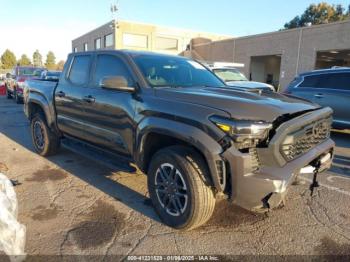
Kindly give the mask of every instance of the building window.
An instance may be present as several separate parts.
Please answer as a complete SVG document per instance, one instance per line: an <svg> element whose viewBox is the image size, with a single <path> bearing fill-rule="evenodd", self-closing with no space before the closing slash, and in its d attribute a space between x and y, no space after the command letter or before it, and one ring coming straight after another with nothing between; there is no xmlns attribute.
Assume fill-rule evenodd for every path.
<svg viewBox="0 0 350 262"><path fill-rule="evenodd" d="M147 48L148 44L148 36L146 35L130 34L127 33L123 34L123 44L124 46L142 48Z"/></svg>
<svg viewBox="0 0 350 262"><path fill-rule="evenodd" d="M88 51L88 44L86 43L84 43L84 51Z"/></svg>
<svg viewBox="0 0 350 262"><path fill-rule="evenodd" d="M177 51L178 49L178 40L173 38L160 37L156 37L156 49L159 50L173 51Z"/></svg>
<svg viewBox="0 0 350 262"><path fill-rule="evenodd" d="M75 48L74 46L73 51L75 53L78 51L76 46Z"/></svg>
<svg viewBox="0 0 350 262"><path fill-rule="evenodd" d="M104 45L105 47L109 47L113 46L113 41L114 43L113 38L113 34L109 34L105 36L104 37Z"/></svg>
<svg viewBox="0 0 350 262"><path fill-rule="evenodd" d="M95 49L97 50L101 48L101 38L97 38L96 40L95 38Z"/></svg>

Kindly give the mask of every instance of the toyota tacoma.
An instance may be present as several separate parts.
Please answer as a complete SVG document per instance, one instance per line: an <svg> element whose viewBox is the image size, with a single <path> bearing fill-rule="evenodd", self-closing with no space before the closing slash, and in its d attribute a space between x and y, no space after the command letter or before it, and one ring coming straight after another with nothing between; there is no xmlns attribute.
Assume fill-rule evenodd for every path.
<svg viewBox="0 0 350 262"><path fill-rule="evenodd" d="M94 51L70 54L58 82L34 80L27 81L24 92L25 112L31 123L31 133L35 150L42 156L54 155L61 144L81 153L87 150L100 159L124 160L137 165L148 177L148 190L154 208L164 223L177 229L190 230L203 224L212 216L217 198L224 198L241 207L256 212L266 211L282 205L289 186L297 179L299 173L308 172L314 173L314 182L311 189L317 185L317 173L328 169L332 163L334 143L330 138L330 128L332 120L332 110L294 97L271 92L255 92L229 87L212 72L200 63L187 58L136 51Z"/></svg>

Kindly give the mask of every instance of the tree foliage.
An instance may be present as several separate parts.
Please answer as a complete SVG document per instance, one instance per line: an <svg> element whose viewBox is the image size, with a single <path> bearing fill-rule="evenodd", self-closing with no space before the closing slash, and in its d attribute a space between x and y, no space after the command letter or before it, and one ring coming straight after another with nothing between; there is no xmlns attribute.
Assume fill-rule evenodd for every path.
<svg viewBox="0 0 350 262"><path fill-rule="evenodd" d="M21 66L27 66L31 65L31 61L30 60L27 56L28 55L23 54L19 60L18 59L18 64Z"/></svg>
<svg viewBox="0 0 350 262"><path fill-rule="evenodd" d="M3 54L2 53L1 60L2 68L5 69L9 69L13 68L16 64L17 62L16 57L13 52L12 52L8 49L6 49Z"/></svg>
<svg viewBox="0 0 350 262"><path fill-rule="evenodd" d="M318 4L312 4L306 9L302 15L294 17L293 19L284 25L284 29L289 29L312 25L324 24L332 22L341 21L350 18L350 4L346 12L345 9L342 5L331 5L327 3L323 2Z"/></svg>
<svg viewBox="0 0 350 262"><path fill-rule="evenodd" d="M33 65L36 67L41 67L43 66L42 57L42 56L38 50L36 50L33 54Z"/></svg>
<svg viewBox="0 0 350 262"><path fill-rule="evenodd" d="M65 61L61 60L57 63L56 70L61 71L62 71L65 63Z"/></svg>
<svg viewBox="0 0 350 262"><path fill-rule="evenodd" d="M56 58L53 52L51 51L49 51L47 55L46 60L45 67L50 70L56 69Z"/></svg>

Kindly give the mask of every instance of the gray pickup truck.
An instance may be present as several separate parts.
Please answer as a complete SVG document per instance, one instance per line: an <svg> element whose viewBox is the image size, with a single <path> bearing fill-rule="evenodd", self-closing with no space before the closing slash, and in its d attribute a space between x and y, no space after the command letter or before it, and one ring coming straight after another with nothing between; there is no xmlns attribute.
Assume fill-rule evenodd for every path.
<svg viewBox="0 0 350 262"><path fill-rule="evenodd" d="M118 161L122 159L136 164L148 176L148 187L153 206L164 223L177 229L188 230L204 224L212 215L217 197L225 197L233 203L250 210L258 212L269 210L281 204L289 187L301 172L315 172L315 180L311 188L316 187L316 174L329 168L332 161L334 144L330 137L330 127L332 120L332 110L303 100L270 92L250 92L229 87L203 65L188 58L133 51L97 51L70 54L58 82L33 80L27 82L24 92L25 112L31 123L31 133L35 149L42 156L54 155L61 144L83 154L87 149L90 157L95 155L102 159Z"/></svg>

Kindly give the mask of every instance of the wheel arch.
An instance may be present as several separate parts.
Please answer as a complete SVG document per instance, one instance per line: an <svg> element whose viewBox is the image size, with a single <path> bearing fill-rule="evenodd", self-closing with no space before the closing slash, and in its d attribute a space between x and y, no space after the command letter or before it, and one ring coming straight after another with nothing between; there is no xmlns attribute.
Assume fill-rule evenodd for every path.
<svg viewBox="0 0 350 262"><path fill-rule="evenodd" d="M202 157L204 162L207 166L210 178L205 178L208 182L220 192L224 191L226 185L221 185L220 180L223 174L219 174L217 167L216 161L222 161L221 156L222 148L216 141L203 131L195 127L182 123L166 119L149 119L139 126L138 133L136 137L135 159L137 164L145 174L148 170L149 165L154 154L161 149L169 146L180 145L188 147L195 151L198 155Z"/></svg>
<svg viewBox="0 0 350 262"><path fill-rule="evenodd" d="M25 113L28 119L31 120L35 114L35 113L40 112L42 112L43 116L44 116L48 126L51 129L57 134L60 134L55 124L56 124L55 119L55 115L51 112L50 107L44 98L40 97L42 96L35 95L34 97L30 97L30 99L26 102L24 107Z"/></svg>

